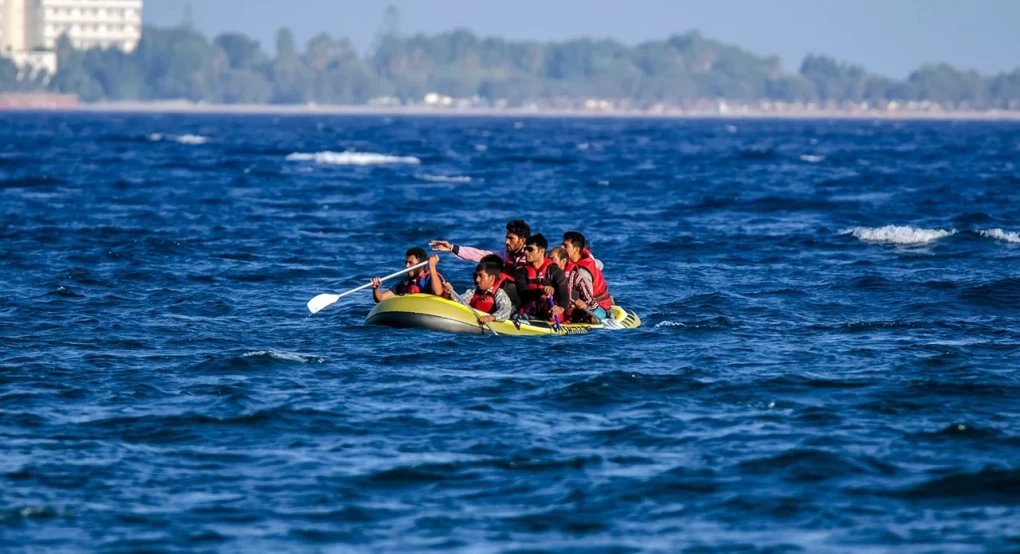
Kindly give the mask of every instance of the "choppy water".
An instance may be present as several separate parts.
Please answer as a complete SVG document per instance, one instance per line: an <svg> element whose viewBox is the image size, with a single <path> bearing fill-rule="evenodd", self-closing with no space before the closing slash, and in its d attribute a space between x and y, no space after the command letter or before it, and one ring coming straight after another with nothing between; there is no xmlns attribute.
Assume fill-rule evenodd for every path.
<svg viewBox="0 0 1020 554"><path fill-rule="evenodd" d="M510 551L596 552L765 551L857 552L1016 551L1020 543L1020 125L986 123L813 122L69 115L4 114L0 122L0 545L3 552ZM309 318L303 304L316 293L344 290L401 267L403 250L435 238L498 248L505 221L518 216L552 238L574 227L590 236L617 300L643 315L640 331L547 338L469 337L362 326L372 300L367 292ZM445 257L440 267L460 286L467 286L472 265Z"/></svg>

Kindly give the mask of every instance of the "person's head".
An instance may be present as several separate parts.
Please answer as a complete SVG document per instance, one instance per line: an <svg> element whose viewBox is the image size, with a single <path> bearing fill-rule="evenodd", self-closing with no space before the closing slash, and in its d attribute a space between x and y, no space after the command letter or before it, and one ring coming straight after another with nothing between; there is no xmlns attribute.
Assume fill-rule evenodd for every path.
<svg viewBox="0 0 1020 554"><path fill-rule="evenodd" d="M405 253L405 267L409 268L427 260L428 257L424 249L419 247L415 247L408 249ZM420 275L424 272L424 268L420 267L407 272L409 277L414 278Z"/></svg>
<svg viewBox="0 0 1020 554"><path fill-rule="evenodd" d="M564 233L562 246L570 260L575 261L580 258L582 252L585 246L586 240L584 236L580 233L575 231L569 231Z"/></svg>
<svg viewBox="0 0 1020 554"><path fill-rule="evenodd" d="M506 247L509 252L519 252L524 245L525 247L525 241L531 236L530 227L522 220L510 220L506 226Z"/></svg>
<svg viewBox="0 0 1020 554"><path fill-rule="evenodd" d="M535 263L544 260L548 246L548 240L540 233L526 238L524 249L525 253L525 258L528 263Z"/></svg>
<svg viewBox="0 0 1020 554"><path fill-rule="evenodd" d="M495 265L502 270L504 266L504 262L502 258L495 254L489 254L484 256L483 256L479 262L481 264L490 263Z"/></svg>
<svg viewBox="0 0 1020 554"><path fill-rule="evenodd" d="M487 290L493 286L501 273L501 266L490 262L482 262L477 265L473 275L476 286L481 290Z"/></svg>
<svg viewBox="0 0 1020 554"><path fill-rule="evenodd" d="M568 261L568 257L564 248L559 246L554 248L549 251L549 257L559 266L561 270L566 270L566 266Z"/></svg>

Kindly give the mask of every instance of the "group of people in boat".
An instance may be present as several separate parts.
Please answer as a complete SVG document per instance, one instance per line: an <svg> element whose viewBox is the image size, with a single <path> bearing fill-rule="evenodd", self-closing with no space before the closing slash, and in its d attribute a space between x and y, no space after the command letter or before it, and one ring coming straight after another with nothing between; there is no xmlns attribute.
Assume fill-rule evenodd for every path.
<svg viewBox="0 0 1020 554"><path fill-rule="evenodd" d="M550 250L548 241L541 233L532 235L528 224L521 220L512 220L506 224L505 251L495 253L442 240L431 241L429 245L433 251L450 252L460 259L477 262L473 275L476 286L457 296L462 302L486 314L478 319L484 324L518 318L554 321L561 323L597 323L608 315L613 302L602 273L603 263L595 258L587 247L585 237L575 230L563 234L562 243ZM379 277L372 280L374 300L379 302L396 295L423 293L454 300L455 290L438 271L439 255L428 256L423 248L415 247L405 252L405 266L411 268L427 260L427 266L409 270L406 278L388 290L382 290Z"/></svg>

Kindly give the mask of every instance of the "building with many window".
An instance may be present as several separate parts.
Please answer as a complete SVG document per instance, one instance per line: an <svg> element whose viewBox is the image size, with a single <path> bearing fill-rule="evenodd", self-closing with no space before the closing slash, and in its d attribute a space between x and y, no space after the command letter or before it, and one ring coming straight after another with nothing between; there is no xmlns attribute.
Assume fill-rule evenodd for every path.
<svg viewBox="0 0 1020 554"><path fill-rule="evenodd" d="M65 34L76 49L117 48L127 52L133 51L141 38L143 0L0 0L0 54L13 60L20 67L31 74L43 68L51 74L56 72L55 48L58 39Z"/></svg>

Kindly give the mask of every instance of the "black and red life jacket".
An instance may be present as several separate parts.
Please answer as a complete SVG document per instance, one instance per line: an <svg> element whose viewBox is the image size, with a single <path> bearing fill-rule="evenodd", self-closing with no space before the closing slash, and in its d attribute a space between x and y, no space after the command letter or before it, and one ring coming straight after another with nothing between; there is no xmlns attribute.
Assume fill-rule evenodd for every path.
<svg viewBox="0 0 1020 554"><path fill-rule="evenodd" d="M594 298L598 305L608 312L612 305L612 299L610 295L602 273L598 268L595 259L591 256L591 252L586 249L582 251L581 259L574 263L574 272L578 266L588 271L592 275L593 294Z"/></svg>
<svg viewBox="0 0 1020 554"><path fill-rule="evenodd" d="M523 249L516 255L511 254L509 251L506 251L502 272L504 279L512 283L515 283L516 275L516 271L526 264L525 254Z"/></svg>
<svg viewBox="0 0 1020 554"><path fill-rule="evenodd" d="M433 294L430 286L431 275L430 271L426 270L416 279L406 278L402 281L394 288L395 294L400 295L417 294L422 293ZM440 276L441 282L443 277Z"/></svg>
<svg viewBox="0 0 1020 554"><path fill-rule="evenodd" d="M548 276L548 268L552 265L556 265L554 261L550 258L546 258L543 262L540 268L536 268L531 264L526 265L527 277L526 290L541 291L547 286L554 286Z"/></svg>

